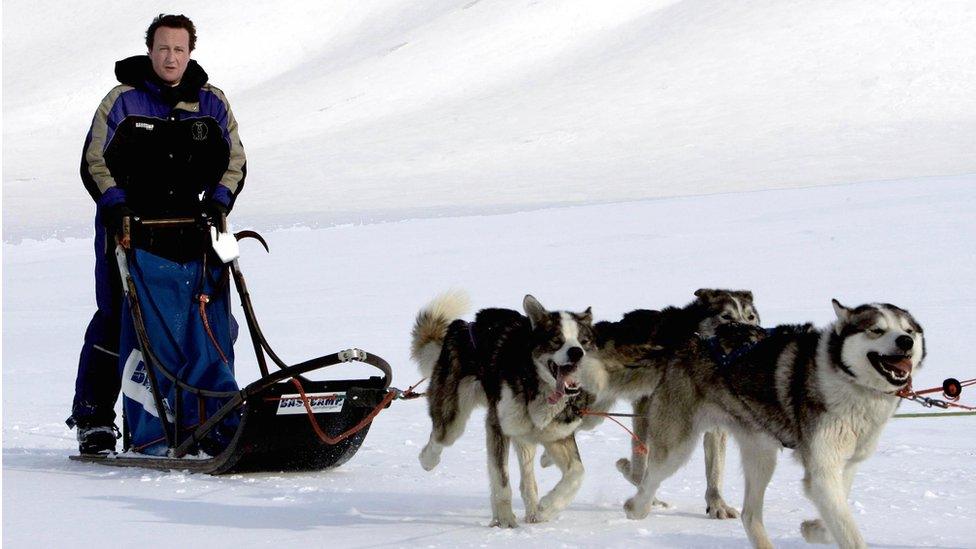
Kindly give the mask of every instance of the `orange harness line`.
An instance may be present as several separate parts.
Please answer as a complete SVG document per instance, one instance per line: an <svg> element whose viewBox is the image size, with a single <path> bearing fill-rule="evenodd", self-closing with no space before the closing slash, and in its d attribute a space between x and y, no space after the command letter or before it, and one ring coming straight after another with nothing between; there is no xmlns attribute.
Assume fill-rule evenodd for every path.
<svg viewBox="0 0 976 549"><path fill-rule="evenodd" d="M581 415L591 415L604 417L609 419L614 422L631 435L636 445L636 450L639 455L647 455L648 450L645 444L629 429L607 412L597 412L583 408L580 412ZM428 378L424 377L404 391L400 396L401 399L411 399L420 397L425 395L425 393L414 393L415 388Z"/></svg>
<svg viewBox="0 0 976 549"><path fill-rule="evenodd" d="M607 412L598 412L587 409L582 409L580 412L581 415L588 415L604 417L614 422L631 435L632 438L635 444L635 451L640 455L648 455L648 448L639 438L639 437L619 421L613 417L613 415Z"/></svg>
<svg viewBox="0 0 976 549"><path fill-rule="evenodd" d="M315 417L308 398L300 382L296 379L292 378L291 380L299 392L310 422L311 426L322 442L330 445L334 445L357 433L370 424L379 412L391 403L397 395L397 391L389 391L380 403L361 421L356 425L335 437L331 437L323 431Z"/></svg>
<svg viewBox="0 0 976 549"><path fill-rule="evenodd" d="M400 398L407 400L421 397L426 395L426 393L415 393L413 390L428 378L424 377L404 391L400 394Z"/></svg>
<svg viewBox="0 0 976 549"><path fill-rule="evenodd" d="M229 361L228 359L222 350L209 324L209 323L206 311L206 304L208 304L210 300L208 295L201 293L198 298L199 304L199 313L206 332L210 340L224 363L229 365Z"/></svg>
<svg viewBox="0 0 976 549"><path fill-rule="evenodd" d="M895 395L904 399L921 403L923 406L928 407L936 406L942 408L954 407L972 411L976 410L975 406L969 406L957 403L961 395L962 388L976 384L976 378L959 382L953 379L946 380L942 386L915 391L912 387L911 379L908 384ZM946 400L937 399L920 396L927 394L935 393L942 392ZM947 387L947 383L951 381L955 383L955 394L949 394Z"/></svg>

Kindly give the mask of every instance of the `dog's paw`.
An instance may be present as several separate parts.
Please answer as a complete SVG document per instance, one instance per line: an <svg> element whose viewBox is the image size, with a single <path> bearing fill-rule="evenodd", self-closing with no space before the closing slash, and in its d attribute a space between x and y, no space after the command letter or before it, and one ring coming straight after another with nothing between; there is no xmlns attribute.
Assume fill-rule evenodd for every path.
<svg viewBox="0 0 976 549"><path fill-rule="evenodd" d="M655 499L652 500L651 504L652 508L668 509L671 507L669 503L659 500L655 498Z"/></svg>
<svg viewBox="0 0 976 549"><path fill-rule="evenodd" d="M556 517L552 509L540 506L538 510L532 513L525 513L525 521L533 524L537 524L541 522L548 522Z"/></svg>
<svg viewBox="0 0 976 549"><path fill-rule="evenodd" d="M548 451L544 451L540 458L540 466L544 468L550 467L555 464L552 458L549 454Z"/></svg>
<svg viewBox="0 0 976 549"><path fill-rule="evenodd" d="M835 541L821 519L803 521L801 525L801 533L803 537L808 543L817 544L831 544Z"/></svg>
<svg viewBox="0 0 976 549"><path fill-rule="evenodd" d="M524 523L535 523L542 522L538 515L539 501L534 501L530 502L526 501L525 504L525 510Z"/></svg>
<svg viewBox="0 0 976 549"><path fill-rule="evenodd" d="M651 505L647 502L640 502L636 496L627 500L624 505L624 508L627 518L634 520L638 520L646 518L650 511Z"/></svg>
<svg viewBox="0 0 976 549"><path fill-rule="evenodd" d="M513 513L508 512L499 517L494 517L489 525L490 527L509 528L514 528L518 527L518 524L516 518Z"/></svg>
<svg viewBox="0 0 976 549"><path fill-rule="evenodd" d="M440 453L433 449L432 449L430 445L426 445L419 455L419 460L422 467L425 471L431 471L439 464L440 458Z"/></svg>
<svg viewBox="0 0 976 549"><path fill-rule="evenodd" d="M629 478L631 465L629 458L621 458L616 461L616 467L618 471Z"/></svg>
<svg viewBox="0 0 976 549"><path fill-rule="evenodd" d="M543 497L540 501L538 508L535 513L536 522L547 522L554 519L558 516L559 511L552 502L551 498Z"/></svg>
<svg viewBox="0 0 976 549"><path fill-rule="evenodd" d="M739 518L739 514L738 510L728 505L721 497L713 499L707 503L706 514L709 518L718 519L730 519Z"/></svg>
<svg viewBox="0 0 976 549"><path fill-rule="evenodd" d="M635 480L632 474L631 467L631 461L627 458L621 458L617 460L616 465L617 470L623 475L625 479L633 485L636 486L639 484L639 480Z"/></svg>

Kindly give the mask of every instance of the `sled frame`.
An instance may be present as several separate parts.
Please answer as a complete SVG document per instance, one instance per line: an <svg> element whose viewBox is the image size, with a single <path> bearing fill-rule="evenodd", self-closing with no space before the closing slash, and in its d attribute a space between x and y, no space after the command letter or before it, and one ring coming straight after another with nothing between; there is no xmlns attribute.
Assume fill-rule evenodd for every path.
<svg viewBox="0 0 976 549"><path fill-rule="evenodd" d="M169 379L175 385L177 402L172 424L163 412L160 416L168 450L168 456L150 456L130 452L129 430L123 416L123 454L71 455L72 460L115 466L186 470L214 474L233 472L238 462L260 443L249 431L248 424L258 418L268 423L269 410L267 400L276 401L291 378L317 389L342 386L347 394L343 409L368 409L379 405L390 388L392 369L384 359L357 348L351 348L290 365L283 361L273 350L260 327L238 259L232 261L230 269L241 304L262 377L238 391L214 391L198 388L179 379L153 352L151 339L144 324L141 305L129 267L133 252L131 226L137 223L149 228L197 225L203 227L214 224L208 216L197 218L181 218L150 220L126 217L123 221L123 233L116 248L116 257L125 297L129 302L138 342L145 363L152 396L158 410L164 410L162 394L159 389L157 373ZM184 392L206 397L230 398L218 411L180 440L180 401ZM241 422L232 440L220 455L207 458L186 457L210 431L237 409L241 409ZM364 380L315 382L304 379L303 374L331 366L354 361L369 364L382 372L382 377L374 376ZM358 449L368 430L369 426L340 444L339 456L327 463L320 458L312 458L301 463L293 463L287 468L311 470L337 466L350 458ZM235 238L254 237L268 250L267 244L260 235L251 231L241 231ZM268 367L269 357L279 370L271 372ZM323 444L318 439L309 438L311 444ZM263 462L275 461L264 456ZM225 221L221 219L218 226L225 226Z"/></svg>

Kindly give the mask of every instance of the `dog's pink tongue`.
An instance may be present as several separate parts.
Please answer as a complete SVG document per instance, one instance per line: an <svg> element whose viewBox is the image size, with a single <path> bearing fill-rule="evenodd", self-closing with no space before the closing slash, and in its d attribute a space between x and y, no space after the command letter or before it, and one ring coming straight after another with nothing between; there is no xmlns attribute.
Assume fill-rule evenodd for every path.
<svg viewBox="0 0 976 549"><path fill-rule="evenodd" d="M907 375L911 373L912 369L912 359L907 357L895 362L888 364L892 367Z"/></svg>
<svg viewBox="0 0 976 549"><path fill-rule="evenodd" d="M553 405L559 402L559 400L565 396L565 380L563 374L558 374L556 381L556 387L554 392L549 395L547 400L550 405Z"/></svg>

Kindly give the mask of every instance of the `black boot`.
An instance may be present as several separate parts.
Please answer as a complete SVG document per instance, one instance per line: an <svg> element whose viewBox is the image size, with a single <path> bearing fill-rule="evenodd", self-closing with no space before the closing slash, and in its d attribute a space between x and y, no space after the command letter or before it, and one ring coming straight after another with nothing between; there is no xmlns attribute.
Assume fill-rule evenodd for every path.
<svg viewBox="0 0 976 549"><path fill-rule="evenodd" d="M88 424L84 425L75 423L72 417L66 423L71 427L77 427L77 439L79 443L79 452L82 454L104 454L116 451L116 440L122 437L119 430L114 424L106 425Z"/></svg>
<svg viewBox="0 0 976 549"><path fill-rule="evenodd" d="M120 437L117 427L113 426L79 427L77 435L79 443L79 452L82 454L99 454L115 452L116 448L116 440Z"/></svg>

